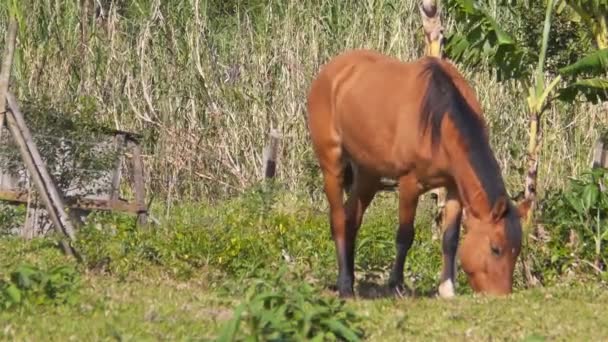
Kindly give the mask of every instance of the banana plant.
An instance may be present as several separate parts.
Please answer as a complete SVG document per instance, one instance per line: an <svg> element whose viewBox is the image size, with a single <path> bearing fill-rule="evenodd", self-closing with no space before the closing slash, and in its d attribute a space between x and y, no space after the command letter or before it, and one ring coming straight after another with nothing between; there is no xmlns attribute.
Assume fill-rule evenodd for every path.
<svg viewBox="0 0 608 342"><path fill-rule="evenodd" d="M553 102L558 100L570 102L577 100L595 102L608 100L608 79L605 74L608 69L608 50L605 46L606 38L606 18L608 11L608 0L544 0L545 11L540 50L538 55L534 49L518 41L510 31L511 27L499 24L490 10L490 2L505 11L524 10L530 0L445 0L448 14L455 19L456 24L453 32L447 36L446 53L450 59L472 66L485 62L495 68L499 81L514 80L526 91L524 95L527 105L527 116L529 120L529 137L527 149L527 168L524 193L526 199L530 200L534 209L536 200L541 130L540 124L542 115ZM547 52L555 11L562 11L567 8L576 13L572 20L582 20L595 38L598 49L590 50L584 57L572 64L561 68L553 75L546 73ZM526 222L526 227L530 226L535 210L530 210ZM535 61L531 57L538 57Z"/></svg>
<svg viewBox="0 0 608 342"><path fill-rule="evenodd" d="M603 49L608 48L608 0L558 0L557 6L557 10L561 11L568 7L574 11L575 15L572 17L572 21L582 21L591 31L595 39L598 49Z"/></svg>

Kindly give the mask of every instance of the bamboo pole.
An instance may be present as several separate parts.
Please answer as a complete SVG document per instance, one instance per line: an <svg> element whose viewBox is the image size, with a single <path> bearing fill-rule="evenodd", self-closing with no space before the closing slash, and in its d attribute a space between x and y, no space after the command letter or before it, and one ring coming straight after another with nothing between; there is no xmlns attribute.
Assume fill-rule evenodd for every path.
<svg viewBox="0 0 608 342"><path fill-rule="evenodd" d="M6 102L6 98L14 54L14 51L16 43L16 37L18 25L16 19L11 16L8 27L6 42L6 48L1 70L0 73L0 140L2 135L2 130L5 125Z"/></svg>
<svg viewBox="0 0 608 342"><path fill-rule="evenodd" d="M10 131L21 152L22 158L37 188L42 200L45 205L55 229L58 233L67 235L71 241L75 241L75 236L74 229L69 217L65 211L63 201L56 188L34 143L29 130L24 121L23 116L13 95L9 91L5 94L8 101L7 121ZM61 239L60 243L63 249L68 255L78 257L73 248L65 240Z"/></svg>

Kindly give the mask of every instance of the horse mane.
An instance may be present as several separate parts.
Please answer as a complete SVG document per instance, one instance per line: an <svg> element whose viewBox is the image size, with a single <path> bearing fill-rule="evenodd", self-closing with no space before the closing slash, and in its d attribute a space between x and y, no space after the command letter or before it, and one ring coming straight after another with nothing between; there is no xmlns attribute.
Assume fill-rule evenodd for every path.
<svg viewBox="0 0 608 342"><path fill-rule="evenodd" d="M506 191L498 163L490 147L488 133L485 121L470 105L448 71L437 58L426 58L422 61L423 65L422 76L428 78L428 85L423 99L420 126L423 135L429 128L431 132L431 147L433 152L437 150L441 139L441 125L446 114L459 132L461 141L447 142L445 144L463 144L469 161L486 194L491 208L499 197L506 196Z"/></svg>

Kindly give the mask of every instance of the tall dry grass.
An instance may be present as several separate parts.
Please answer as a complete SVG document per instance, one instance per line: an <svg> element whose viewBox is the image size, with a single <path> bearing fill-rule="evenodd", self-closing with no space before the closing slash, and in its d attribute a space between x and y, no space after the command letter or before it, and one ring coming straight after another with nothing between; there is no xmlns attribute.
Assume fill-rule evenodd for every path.
<svg viewBox="0 0 608 342"><path fill-rule="evenodd" d="M75 103L92 103L100 122L116 128L143 133L150 190L168 202L206 197L215 198L242 190L260 180L262 148L270 128L277 128L283 135L278 170L279 181L293 190L309 187L320 192L320 179L311 150L305 124L305 99L309 82L321 65L334 55L348 48L363 47L377 49L407 61L422 55L421 23L415 1L335 0L210 1L196 0L172 1L148 0L120 1L97 1L86 11L85 36L81 25L82 9L78 1L24 0L19 2L23 18L12 88L21 99L46 98L59 109ZM597 124L608 120L600 107L571 105L552 108L546 117L539 180L541 189L561 186L567 177L578 173L589 165L590 148L597 135ZM510 192L514 193L522 189L527 126L522 91L509 84L498 84L490 71L462 69L476 89L491 126L492 142L504 171ZM2 38L6 29L7 5L0 5Z"/></svg>

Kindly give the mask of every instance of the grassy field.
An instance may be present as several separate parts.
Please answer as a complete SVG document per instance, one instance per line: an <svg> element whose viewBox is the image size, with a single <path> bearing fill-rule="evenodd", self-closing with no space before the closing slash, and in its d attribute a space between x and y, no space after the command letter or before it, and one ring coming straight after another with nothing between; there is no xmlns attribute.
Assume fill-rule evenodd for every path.
<svg viewBox="0 0 608 342"><path fill-rule="evenodd" d="M527 289L518 269L515 293L508 298L490 298L472 294L462 273L458 278L457 299L445 300L434 297L440 266L440 242L433 238L429 223L430 206L423 200L417 226L418 234L406 265L406 284L413 292L400 299L386 289L388 271L394 256L393 232L396 222L396 199L394 194L383 194L372 206L360 233L357 252L357 299L342 303L332 289L336 271L334 250L324 212L289 194L257 190L217 206L184 206L151 233L134 229L133 219L112 215L97 215L80 232L77 246L86 256L82 265L66 259L49 239L21 240L15 237L0 240L0 303L5 309L0 315L0 336L6 340L32 341L45 340L209 340L228 341L257 336L259 340L297 340L306 323L325 340L333 340L329 321L357 334L351 340L387 341L426 340L600 341L608 339L608 326L604 324L608 295L605 275L593 275L580 259L563 261L564 266L546 266L551 261L555 261L557 252L538 249L532 266L544 285ZM8 288L11 284L20 290L20 301L15 301ZM238 319L235 338L223 336Z"/></svg>
<svg viewBox="0 0 608 342"><path fill-rule="evenodd" d="M444 300L433 298L404 298L358 299L348 303L361 317L366 339L370 341L437 340L480 341L496 340L523 341L605 341L608 337L608 327L605 323L605 308L608 304L608 291L596 285L573 285L520 291L507 299L490 299L464 295L452 300ZM47 307L33 311L25 310L0 314L2 340L21 341L113 340L128 341L157 340L213 340L226 322L232 317L234 307L239 301L239 297L227 298L208 288L204 283L205 273L201 272L196 278L185 283L160 277L143 277L122 282L103 276L84 276L83 289L77 304L69 306ZM332 292L324 296L334 296Z"/></svg>

